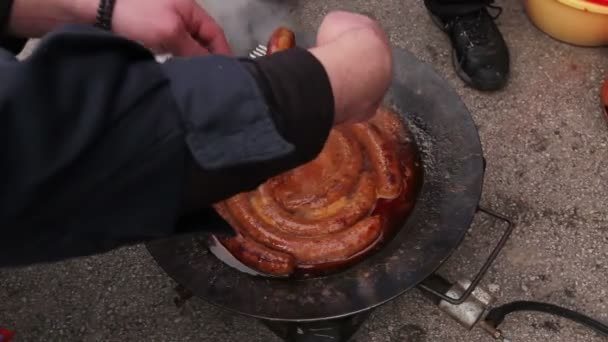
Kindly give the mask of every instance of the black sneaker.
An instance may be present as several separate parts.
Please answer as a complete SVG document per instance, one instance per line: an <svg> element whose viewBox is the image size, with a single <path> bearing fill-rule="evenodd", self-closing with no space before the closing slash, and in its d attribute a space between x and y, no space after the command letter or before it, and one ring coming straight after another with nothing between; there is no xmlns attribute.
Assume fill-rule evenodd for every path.
<svg viewBox="0 0 608 342"><path fill-rule="evenodd" d="M485 7L477 11L468 14L445 18L441 18L432 15L434 22L449 35L452 45L452 59L457 74L469 85L479 90L489 91L501 89L507 82L509 71L509 52L506 44L494 21L498 16L491 16Z"/></svg>

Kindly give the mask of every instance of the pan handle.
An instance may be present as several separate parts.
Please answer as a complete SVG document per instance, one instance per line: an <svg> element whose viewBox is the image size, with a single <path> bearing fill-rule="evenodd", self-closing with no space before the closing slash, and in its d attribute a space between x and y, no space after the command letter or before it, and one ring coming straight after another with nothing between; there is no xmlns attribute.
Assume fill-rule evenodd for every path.
<svg viewBox="0 0 608 342"><path fill-rule="evenodd" d="M514 228L514 226L510 219L487 208L480 206L479 205L477 211L485 214L498 220L503 221L506 225L505 231L494 249L479 271L473 279L470 285L459 298L452 297L440 292L433 288L423 283L419 284L418 287L425 291L430 293L453 305L458 305L464 303L476 288L481 280L485 275L490 267L494 262L498 255L505 245L509 238Z"/></svg>

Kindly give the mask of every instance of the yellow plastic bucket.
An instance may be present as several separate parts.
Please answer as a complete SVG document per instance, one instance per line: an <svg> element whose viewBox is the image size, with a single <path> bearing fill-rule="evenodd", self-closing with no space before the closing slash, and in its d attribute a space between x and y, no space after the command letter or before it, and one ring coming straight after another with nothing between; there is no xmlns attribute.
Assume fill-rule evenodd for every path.
<svg viewBox="0 0 608 342"><path fill-rule="evenodd" d="M586 46L599 46L608 45L608 0L524 0L526 11L531 21L542 31L558 40L575 45Z"/></svg>

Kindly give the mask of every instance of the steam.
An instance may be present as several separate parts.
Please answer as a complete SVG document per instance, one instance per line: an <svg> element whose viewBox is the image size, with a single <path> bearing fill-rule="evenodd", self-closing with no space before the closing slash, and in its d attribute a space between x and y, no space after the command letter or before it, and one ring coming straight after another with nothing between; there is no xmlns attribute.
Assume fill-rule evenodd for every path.
<svg viewBox="0 0 608 342"><path fill-rule="evenodd" d="M287 26L293 28L295 24L292 16L290 12L294 4L294 0L197 0L216 20L222 26L231 45L236 55L246 55L252 49L259 44L266 44L270 36L275 29L280 26Z"/></svg>

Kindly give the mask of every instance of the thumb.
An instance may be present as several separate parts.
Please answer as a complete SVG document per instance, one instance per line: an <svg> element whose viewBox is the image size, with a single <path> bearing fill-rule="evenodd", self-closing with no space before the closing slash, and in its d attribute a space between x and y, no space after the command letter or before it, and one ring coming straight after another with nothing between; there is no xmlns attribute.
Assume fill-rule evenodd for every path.
<svg viewBox="0 0 608 342"><path fill-rule="evenodd" d="M184 57L190 57L209 54L209 51L205 48L186 31L178 36L178 37L171 42L169 47L172 53L177 56Z"/></svg>

